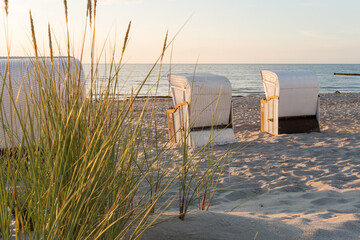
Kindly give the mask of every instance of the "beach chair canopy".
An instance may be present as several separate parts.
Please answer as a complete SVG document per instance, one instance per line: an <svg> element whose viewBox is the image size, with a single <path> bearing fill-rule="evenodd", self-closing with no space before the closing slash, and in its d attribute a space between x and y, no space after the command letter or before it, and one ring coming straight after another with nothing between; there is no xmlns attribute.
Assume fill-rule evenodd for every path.
<svg viewBox="0 0 360 240"><path fill-rule="evenodd" d="M34 57L10 57L9 62L7 57L0 57L0 85L2 89L1 104L0 103L2 120L8 126L0 125L0 149L17 146L9 146L10 131L9 127L12 126L15 140L15 145L17 145L21 139L22 135L22 129L20 125L19 117L22 119L27 119L29 125L29 115L34 115L32 119L36 118L33 105L36 98L40 104L39 87L39 82L41 82L43 88L47 88L54 87L59 94L65 94L64 87L66 83L74 82L75 77L80 84L79 86L82 90L85 98L84 79L84 75L80 61L74 58L70 57L70 64L68 64L69 57L55 57L52 63L50 58L44 57L39 58L38 64ZM19 112L15 114L14 103ZM56 86L50 86L50 83L55 83ZM52 77L53 81L46 81ZM37 126L31 126L33 129ZM10 95L13 95L12 100ZM11 80L9 82L9 75Z"/></svg>
<svg viewBox="0 0 360 240"><path fill-rule="evenodd" d="M214 142L217 144L224 144L235 141L234 133L232 127L232 105L231 101L232 95L232 90L230 82L226 77L205 73L198 73L194 74L183 74L169 75L170 88L175 107L173 111L174 113L174 126L176 134L176 142L179 142L182 135L179 130L187 128L190 132L189 138L191 146L203 146L209 139L210 135L216 136ZM181 106L180 111L176 112L175 111Z"/></svg>
<svg viewBox="0 0 360 240"><path fill-rule="evenodd" d="M305 70L263 70L261 72L266 98L269 98L275 96L279 98L279 102L278 111L279 117L296 116L316 115L319 89L319 84L316 76L313 72Z"/></svg>

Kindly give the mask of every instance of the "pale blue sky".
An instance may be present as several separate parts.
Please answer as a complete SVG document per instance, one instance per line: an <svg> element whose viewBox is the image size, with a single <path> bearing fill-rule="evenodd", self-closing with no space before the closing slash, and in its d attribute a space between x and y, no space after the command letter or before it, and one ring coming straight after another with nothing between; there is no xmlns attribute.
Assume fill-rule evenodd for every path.
<svg viewBox="0 0 360 240"><path fill-rule="evenodd" d="M131 38L125 58L128 63L151 63L155 61L161 52L164 37L167 29L171 38L186 21L192 15L190 20L175 40L171 59L175 63L195 63L199 57L199 63L360 63L360 4L360 0L98 0L98 11L97 28L98 50L103 45L105 37L109 34L109 43L121 46L128 22L132 21ZM13 55L26 55L30 48L29 34L30 28L28 11L31 7L39 45L47 54L47 23L50 22L60 42L64 42L65 32L63 0L9 0L9 24L12 46L11 51ZM77 51L84 29L84 25L87 0L68 0L71 35ZM5 39L3 36L0 40L0 54L5 55ZM4 31L4 24L0 24L2 34ZM170 50L165 58L169 61L170 55ZM4 10L0 19L4 19Z"/></svg>

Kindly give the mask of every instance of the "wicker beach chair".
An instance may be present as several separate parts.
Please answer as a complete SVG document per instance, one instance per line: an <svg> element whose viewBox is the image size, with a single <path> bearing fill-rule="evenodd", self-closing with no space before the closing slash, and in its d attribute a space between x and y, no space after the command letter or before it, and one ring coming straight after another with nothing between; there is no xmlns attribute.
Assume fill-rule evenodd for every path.
<svg viewBox="0 0 360 240"><path fill-rule="evenodd" d="M65 94L64 87L71 77L80 77L80 83L85 95L85 89L83 88L84 80L84 76L80 62L74 58L70 57L70 64L68 64L68 57L55 57L52 66L51 59L45 57L39 58L38 64L35 58L31 57L10 57L9 62L7 57L0 57L0 84L1 88L0 103L1 110L0 143L0 149L17 147L22 138L23 134L22 128L28 129L31 127L33 130L38 127L33 124L30 126L29 118L30 114L34 120L37 116L33 109L34 104L41 104L39 93L40 87L44 88L49 87L49 82L44 81L52 76L56 85L55 87L59 94ZM19 119L22 119L22 123L27 122L28 126L21 126ZM38 86L40 81L43 86Z"/></svg>
<svg viewBox="0 0 360 240"><path fill-rule="evenodd" d="M301 70L277 70L273 71L263 70L261 74L266 97L265 99L261 100L261 130L269 133L275 135L281 134L298 133L319 132L320 111L319 106L320 102L319 91L319 84L315 74L309 71Z"/></svg>
<svg viewBox="0 0 360 240"><path fill-rule="evenodd" d="M190 147L199 147L203 146L211 141L216 144L220 145L235 142L235 138L232 121L232 88L229 80L225 77L211 74L177 74L175 75L169 75L170 88L174 106L174 108L167 110L167 114L170 140L176 143L184 143L185 140Z"/></svg>

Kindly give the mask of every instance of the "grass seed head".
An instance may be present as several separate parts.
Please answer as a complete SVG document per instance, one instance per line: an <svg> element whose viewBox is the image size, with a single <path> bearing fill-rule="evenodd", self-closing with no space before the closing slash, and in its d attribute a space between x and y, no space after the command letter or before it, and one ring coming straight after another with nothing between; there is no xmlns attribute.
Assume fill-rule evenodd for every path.
<svg viewBox="0 0 360 240"><path fill-rule="evenodd" d="M97 0L94 0L94 19L96 16L96 10L97 4Z"/></svg>
<svg viewBox="0 0 360 240"><path fill-rule="evenodd" d="M88 0L87 3L87 11L86 16L90 17L89 18L90 24L91 26L92 20L92 4L91 0Z"/></svg>
<svg viewBox="0 0 360 240"><path fill-rule="evenodd" d="M4 0L4 6L6 14L7 16L8 14L8 0Z"/></svg>
<svg viewBox="0 0 360 240"><path fill-rule="evenodd" d="M130 21L125 35L123 47L122 52L122 54L124 54L127 44L129 36L129 34L131 26L131 21Z"/></svg>
<svg viewBox="0 0 360 240"><path fill-rule="evenodd" d="M65 14L66 22L68 22L68 13L67 0L64 0L64 6Z"/></svg>
<svg viewBox="0 0 360 240"><path fill-rule="evenodd" d="M167 45L168 32L167 30L164 42L163 47L161 58L162 60L165 53Z"/></svg>
<svg viewBox="0 0 360 240"><path fill-rule="evenodd" d="M53 63L53 52L52 41L51 32L50 23L48 23L48 32L49 44L50 54L51 60Z"/></svg>
<svg viewBox="0 0 360 240"><path fill-rule="evenodd" d="M31 29L32 38L34 50L35 52L36 60L38 60L38 50L37 45L35 32L33 20L31 12L31 10L29 10L30 19Z"/></svg>

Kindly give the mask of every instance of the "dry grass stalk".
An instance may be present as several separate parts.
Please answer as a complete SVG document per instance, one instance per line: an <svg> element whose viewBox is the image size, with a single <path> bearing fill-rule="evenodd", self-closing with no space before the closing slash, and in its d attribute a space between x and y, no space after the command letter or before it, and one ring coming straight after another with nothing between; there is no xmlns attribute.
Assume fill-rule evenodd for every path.
<svg viewBox="0 0 360 240"><path fill-rule="evenodd" d="M94 0L93 15L94 24L93 27L93 34L91 40L91 64L90 69L91 73L91 77L90 96L90 100L92 101L93 100L93 96L94 78L94 69L95 45L96 29L95 25L96 13L96 6L97 2L98 1ZM92 103L91 101L90 107L90 121L91 123L92 111ZM91 18L90 16L90 20L91 22Z"/></svg>
<svg viewBox="0 0 360 240"><path fill-rule="evenodd" d="M168 36L168 32L167 30L166 34L163 46L161 57L161 61L162 61L167 47L167 40Z"/></svg>
<svg viewBox="0 0 360 240"><path fill-rule="evenodd" d="M13 134L14 124L14 119L13 121L14 115L13 106L10 101L10 131L11 135L10 140L10 150L7 156L11 161L7 162L11 164L10 171L7 175L11 177L6 179L9 183L10 181L12 190L7 189L5 194L3 191L4 188L7 188L2 184L0 187L2 190L2 196L6 195L10 196L10 191L12 195L14 200L13 206L14 208L15 225L18 227L22 226L22 221L21 217L19 213L18 199L18 195L16 185L16 181L17 173L15 165L14 154L14 138ZM6 16L5 34L6 38L7 60L6 73L8 80L8 92L11 99L14 99L10 70L10 48L11 50L8 31L8 0L4 0L4 5ZM4 81L6 77L4 77L3 82L1 88L0 100L2 100L3 93L5 85L5 81ZM5 225L10 225L10 223L5 221L1 221L1 225L2 229ZM0 231L1 235L6 236L9 232ZM4 215L3 217L4 209L2 205L1 217L5 219ZM3 118L3 114L1 112L1 119ZM19 235L16 231L16 237ZM1 178L5 175L1 174ZM5 212L7 210L5 206Z"/></svg>

